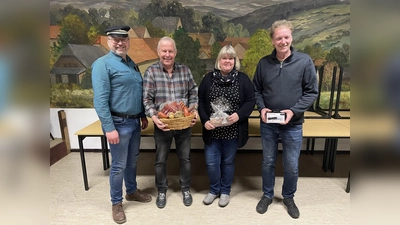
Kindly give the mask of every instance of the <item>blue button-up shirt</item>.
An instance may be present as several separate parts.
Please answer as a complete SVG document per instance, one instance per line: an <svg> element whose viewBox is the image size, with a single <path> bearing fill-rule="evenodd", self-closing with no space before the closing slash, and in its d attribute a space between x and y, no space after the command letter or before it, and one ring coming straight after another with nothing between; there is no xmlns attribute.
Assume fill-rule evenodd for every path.
<svg viewBox="0 0 400 225"><path fill-rule="evenodd" d="M94 107L105 131L108 132L115 130L115 128L110 111L120 113L131 115L141 114L141 118L145 116L142 98L142 88L143 80L138 68L128 55L126 61L121 57L110 51L109 53L95 61L92 66L92 82L94 94Z"/></svg>

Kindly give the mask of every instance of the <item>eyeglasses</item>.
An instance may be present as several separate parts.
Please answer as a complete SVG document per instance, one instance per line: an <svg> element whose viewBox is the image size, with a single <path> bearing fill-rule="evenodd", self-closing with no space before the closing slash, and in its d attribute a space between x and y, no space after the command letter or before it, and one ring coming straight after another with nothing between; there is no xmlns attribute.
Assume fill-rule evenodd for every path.
<svg viewBox="0 0 400 225"><path fill-rule="evenodd" d="M114 44L117 44L121 42L122 43L127 43L129 39L130 38L109 38L108 40L112 41Z"/></svg>

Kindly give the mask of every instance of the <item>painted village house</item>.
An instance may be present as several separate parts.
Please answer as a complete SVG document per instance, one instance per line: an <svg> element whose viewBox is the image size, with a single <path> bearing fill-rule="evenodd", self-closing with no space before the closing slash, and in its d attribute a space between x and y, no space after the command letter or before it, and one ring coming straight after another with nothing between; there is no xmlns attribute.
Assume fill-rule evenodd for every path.
<svg viewBox="0 0 400 225"><path fill-rule="evenodd" d="M51 26L50 27L50 47L54 47L57 43L58 39L58 35L61 33L61 26L53 25Z"/></svg>
<svg viewBox="0 0 400 225"><path fill-rule="evenodd" d="M94 61L105 54L106 50L102 47L90 45L68 44L64 49L52 68L50 72L50 83L71 83L80 84L83 76L86 72L91 66Z"/></svg>
<svg viewBox="0 0 400 225"><path fill-rule="evenodd" d="M127 54L137 64L142 75L143 75L146 69L152 64L158 61L159 59L157 54L153 52L150 48L142 38L131 38L129 39L130 43L130 47ZM99 44L102 46L107 49L107 54L109 50L109 48L107 44L107 36L101 36L99 39Z"/></svg>

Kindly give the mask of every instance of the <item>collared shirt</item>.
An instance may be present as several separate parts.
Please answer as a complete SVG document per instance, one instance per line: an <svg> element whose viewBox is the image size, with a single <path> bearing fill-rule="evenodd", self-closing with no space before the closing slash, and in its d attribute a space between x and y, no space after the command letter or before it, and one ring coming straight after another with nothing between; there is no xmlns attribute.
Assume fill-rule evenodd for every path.
<svg viewBox="0 0 400 225"><path fill-rule="evenodd" d="M142 98L142 89L143 79L136 64L135 64L128 55L126 61L121 57L110 51L109 53L95 61L92 66L92 82L94 94L94 107L106 133L115 130L115 128L111 114L111 111L131 115L142 114L141 117L144 117L144 110Z"/></svg>
<svg viewBox="0 0 400 225"><path fill-rule="evenodd" d="M175 62L171 77L162 65L160 61L147 68L144 75L143 88L143 99L146 115L149 117L156 115L160 105L169 101L183 101L186 106L197 108L198 100L198 89L190 70L187 66L176 63Z"/></svg>

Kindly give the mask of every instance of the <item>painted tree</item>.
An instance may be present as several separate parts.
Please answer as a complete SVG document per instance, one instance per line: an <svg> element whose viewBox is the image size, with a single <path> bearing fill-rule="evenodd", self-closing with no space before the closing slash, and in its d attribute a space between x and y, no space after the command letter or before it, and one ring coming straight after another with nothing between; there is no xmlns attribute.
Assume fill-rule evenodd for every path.
<svg viewBox="0 0 400 225"><path fill-rule="evenodd" d="M201 59L198 57L200 48L201 46L198 40L194 41L187 33L183 28L180 28L174 32L173 37L175 41L178 52L176 56L176 61L180 63L184 64L189 67L191 71L197 85L199 85L205 72L205 65L201 64Z"/></svg>
<svg viewBox="0 0 400 225"><path fill-rule="evenodd" d="M60 35L59 39L58 44L61 47L65 47L68 43L71 44L89 44L89 40L87 35L88 29L86 24L81 20L79 16L74 14L70 14L63 19L61 26Z"/></svg>
<svg viewBox="0 0 400 225"><path fill-rule="evenodd" d="M88 30L86 24L82 22L78 15L70 14L64 18L61 24L60 35L59 33L57 44L53 47L51 47L51 58L56 59L58 58L64 48L69 44L91 44L88 37Z"/></svg>
<svg viewBox="0 0 400 225"><path fill-rule="evenodd" d="M245 57L242 62L242 70L251 78L249 79L253 79L256 68L257 65L260 59L266 55L270 54L273 51L274 47L271 42L271 39L267 30L263 29L257 29L255 33L251 36L249 42L248 41L249 47L245 54Z"/></svg>
<svg viewBox="0 0 400 225"><path fill-rule="evenodd" d="M138 18L138 13L133 9L128 9L117 7L111 7L109 10L109 18L108 22L113 26L127 25L131 27L134 27L139 25Z"/></svg>
<svg viewBox="0 0 400 225"><path fill-rule="evenodd" d="M299 49L298 51L303 52L309 55L313 60L318 59L324 59L326 56L325 52L322 48L321 44L317 42L318 43L316 43L312 45L308 45L302 50Z"/></svg>
<svg viewBox="0 0 400 225"><path fill-rule="evenodd" d="M335 47L331 49L326 57L327 63L332 62L336 62L339 66L343 67L348 65L347 58L342 49L338 47Z"/></svg>
<svg viewBox="0 0 400 225"><path fill-rule="evenodd" d="M101 25L94 25L90 27L88 32L87 33L87 34L89 41L90 44L94 44L98 37L100 33L101 27Z"/></svg>
<svg viewBox="0 0 400 225"><path fill-rule="evenodd" d="M69 15L77 15L83 23L87 25L87 26L91 26L92 24L92 20L89 14L84 10L79 8L75 8L75 7L71 5L68 5L63 8L59 10L59 13L63 19Z"/></svg>
<svg viewBox="0 0 400 225"><path fill-rule="evenodd" d="M213 43L211 50L211 58L217 58L218 55L220 50L221 50L221 46L220 42L217 42L217 41Z"/></svg>
<svg viewBox="0 0 400 225"><path fill-rule="evenodd" d="M95 8L89 8L88 11L88 13L91 19L93 25L97 25L100 24L100 20L101 18L99 13L97 9Z"/></svg>
<svg viewBox="0 0 400 225"><path fill-rule="evenodd" d="M194 8L187 8L183 7L182 3L176 0L173 0L167 4L166 12L166 16L175 16L180 18L183 26L186 31L189 32L198 32L200 28L200 24L196 21L195 20L195 13L193 9Z"/></svg>
<svg viewBox="0 0 400 225"><path fill-rule="evenodd" d="M250 35L247 29L243 28L242 24L240 24L240 23L236 25L232 23L224 22L223 23L223 30L227 37L250 37Z"/></svg>
<svg viewBox="0 0 400 225"><path fill-rule="evenodd" d="M350 66L350 45L348 43L344 43L342 46L342 51L346 57L346 61L347 61L345 65L346 66Z"/></svg>
<svg viewBox="0 0 400 225"><path fill-rule="evenodd" d="M198 32L200 28L199 23L195 19L195 11L191 8L185 8L179 1L175 0L169 2L162 0L152 0L146 7L139 10L139 23L142 24L146 23L146 21L151 21L158 16L163 17L180 17L182 24L186 31L191 32Z"/></svg>
<svg viewBox="0 0 400 225"><path fill-rule="evenodd" d="M221 18L217 16L210 12L207 13L207 14L202 17L202 22L203 26L201 30L201 32L210 32L214 34L216 41L222 41L226 38L226 34L224 32L223 27L223 22Z"/></svg>

